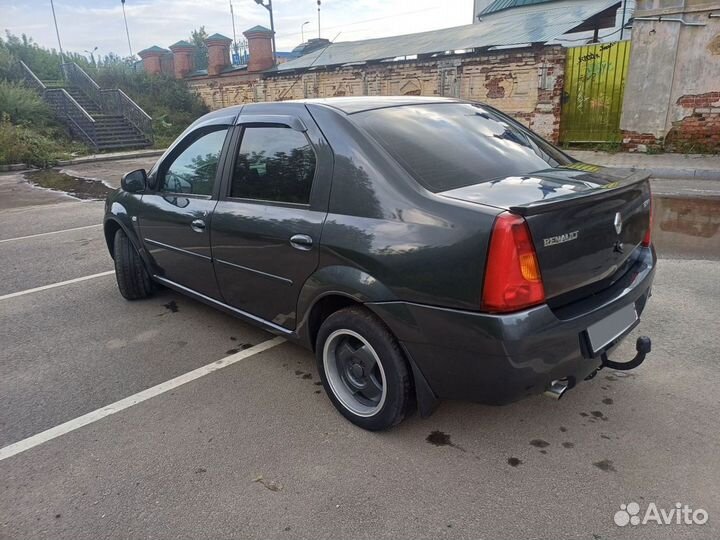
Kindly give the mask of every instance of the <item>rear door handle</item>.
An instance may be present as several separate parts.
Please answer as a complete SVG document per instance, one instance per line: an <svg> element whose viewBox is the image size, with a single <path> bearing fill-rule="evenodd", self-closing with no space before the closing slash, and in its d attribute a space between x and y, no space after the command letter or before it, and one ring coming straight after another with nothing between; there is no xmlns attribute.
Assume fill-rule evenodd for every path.
<svg viewBox="0 0 720 540"><path fill-rule="evenodd" d="M306 251L312 248L313 241L311 237L307 235L303 234L295 234L290 239L290 245L297 249Z"/></svg>
<svg viewBox="0 0 720 540"><path fill-rule="evenodd" d="M204 221L200 219L196 219L191 222L191 227L193 231L198 232L200 233L205 231L206 225Z"/></svg>

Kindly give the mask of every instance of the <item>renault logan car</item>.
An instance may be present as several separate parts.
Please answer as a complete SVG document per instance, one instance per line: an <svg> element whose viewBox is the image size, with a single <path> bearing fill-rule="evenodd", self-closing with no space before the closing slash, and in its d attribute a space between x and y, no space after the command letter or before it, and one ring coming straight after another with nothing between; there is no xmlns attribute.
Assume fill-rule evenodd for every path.
<svg viewBox="0 0 720 540"><path fill-rule="evenodd" d="M194 122L150 169L124 175L121 188L107 198L104 228L122 296L130 300L148 297L156 284L167 286L313 349L324 388L337 409L352 422L366 429L382 429L397 424L416 407L427 416L440 399L460 399L499 405L545 391L557 397L608 364L623 368L607 355L637 324L651 290L656 261L651 239L651 195L646 173L580 164L509 117L486 105L445 98L361 97L243 105L215 111ZM638 341L638 357L624 367L635 367L649 350L649 339Z"/></svg>

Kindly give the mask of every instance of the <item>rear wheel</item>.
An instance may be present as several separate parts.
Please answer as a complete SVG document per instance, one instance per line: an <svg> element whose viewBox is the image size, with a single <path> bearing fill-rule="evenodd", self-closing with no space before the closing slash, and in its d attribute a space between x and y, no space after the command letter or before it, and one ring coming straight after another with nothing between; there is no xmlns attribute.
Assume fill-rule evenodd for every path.
<svg viewBox="0 0 720 540"><path fill-rule="evenodd" d="M146 298L151 295L153 288L152 282L140 256L124 231L120 229L116 232L114 240L114 261L117 284L122 296L128 300L133 300Z"/></svg>
<svg viewBox="0 0 720 540"><path fill-rule="evenodd" d="M348 307L331 315L321 324L316 343L316 352L318 367L325 389L334 405L343 416L360 427L370 430L383 430L401 422L411 410L411 379L406 360L397 341L384 324L364 307Z"/></svg>

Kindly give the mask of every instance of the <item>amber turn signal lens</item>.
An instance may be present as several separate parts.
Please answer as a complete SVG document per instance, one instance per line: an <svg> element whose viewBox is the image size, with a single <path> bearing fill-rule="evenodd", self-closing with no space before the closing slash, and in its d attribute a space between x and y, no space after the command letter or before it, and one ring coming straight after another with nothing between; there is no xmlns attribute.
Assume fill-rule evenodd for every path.
<svg viewBox="0 0 720 540"><path fill-rule="evenodd" d="M543 303L545 299L544 287L534 245L526 221L520 216L506 212L496 217L491 237L484 280L482 304L484 310L491 312L504 312L517 311L535 305Z"/></svg>

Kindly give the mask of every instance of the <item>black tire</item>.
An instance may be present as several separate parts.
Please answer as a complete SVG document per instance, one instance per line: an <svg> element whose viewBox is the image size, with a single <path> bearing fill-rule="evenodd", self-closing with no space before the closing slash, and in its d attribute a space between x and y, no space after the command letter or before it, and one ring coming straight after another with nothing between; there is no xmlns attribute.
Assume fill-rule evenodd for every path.
<svg viewBox="0 0 720 540"><path fill-rule="evenodd" d="M407 361L398 342L384 323L368 310L360 306L341 309L329 316L321 325L316 340L316 357L319 371L324 388L337 410L349 421L364 429L374 431L387 429L399 423L410 413L414 403L412 396L412 379ZM354 382L359 380L364 387L374 386L371 393L377 393L378 388L384 388L377 399L367 399L364 394L365 390L358 391ZM369 352L375 364L372 369L373 377L362 369L367 367L364 359L358 359L353 355L361 350L361 357L367 358ZM352 364L351 370L344 368ZM352 408L366 410L358 412ZM355 379L356 372L362 373ZM351 360L346 361L349 353Z"/></svg>
<svg viewBox="0 0 720 540"><path fill-rule="evenodd" d="M130 240L123 230L118 230L115 235L114 242L114 261L117 284L121 294L126 300L134 300L147 298L152 294L153 288L153 284L141 258Z"/></svg>

